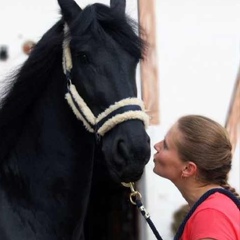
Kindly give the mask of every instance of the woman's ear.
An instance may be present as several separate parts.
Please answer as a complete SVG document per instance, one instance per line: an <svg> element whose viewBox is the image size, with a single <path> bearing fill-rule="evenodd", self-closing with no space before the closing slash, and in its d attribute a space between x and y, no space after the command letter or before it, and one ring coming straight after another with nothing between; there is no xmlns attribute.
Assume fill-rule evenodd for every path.
<svg viewBox="0 0 240 240"><path fill-rule="evenodd" d="M192 176L196 174L197 168L196 164L192 162L186 162L185 166L182 171L182 177L187 178Z"/></svg>

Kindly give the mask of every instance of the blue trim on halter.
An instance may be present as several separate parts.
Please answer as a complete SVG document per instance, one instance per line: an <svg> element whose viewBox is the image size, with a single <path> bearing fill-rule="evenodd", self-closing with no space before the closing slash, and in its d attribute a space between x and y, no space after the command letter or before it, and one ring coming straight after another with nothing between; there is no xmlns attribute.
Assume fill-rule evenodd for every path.
<svg viewBox="0 0 240 240"><path fill-rule="evenodd" d="M95 131L98 132L99 128L103 126L104 123L113 117L119 114L120 114L130 111L142 111L141 107L138 105L125 105L127 106L123 106L113 111L97 123L96 122Z"/></svg>

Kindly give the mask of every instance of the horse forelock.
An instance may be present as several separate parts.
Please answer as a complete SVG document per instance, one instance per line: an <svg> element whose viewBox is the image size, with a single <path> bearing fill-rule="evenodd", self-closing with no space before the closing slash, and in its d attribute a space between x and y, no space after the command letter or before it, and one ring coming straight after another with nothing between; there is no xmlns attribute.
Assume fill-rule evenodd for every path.
<svg viewBox="0 0 240 240"><path fill-rule="evenodd" d="M138 36L139 32L143 31L140 25L135 21L131 18L118 12L115 8L110 8L104 4L96 3L97 4L90 5L83 9L81 13L72 23L70 27L74 31L70 33L72 38L77 38L81 39L81 35L85 33L90 32L94 35L101 41L105 42L107 37L110 37L113 41L117 42L120 46L132 56L138 60L144 57L147 44L142 38ZM77 35L75 35L74 29L77 29Z"/></svg>
<svg viewBox="0 0 240 240"><path fill-rule="evenodd" d="M118 12L114 9L105 7L100 4L96 4L96 17L101 28L110 36L121 46L134 57L137 59L143 58L145 53L146 42L140 37L138 35L139 32L142 31L140 25L130 17L122 14Z"/></svg>

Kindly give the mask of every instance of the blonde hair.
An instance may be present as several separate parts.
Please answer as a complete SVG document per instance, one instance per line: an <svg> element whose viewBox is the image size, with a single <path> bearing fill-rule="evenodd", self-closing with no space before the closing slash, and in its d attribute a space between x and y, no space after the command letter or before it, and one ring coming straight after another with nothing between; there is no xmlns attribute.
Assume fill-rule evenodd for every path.
<svg viewBox="0 0 240 240"><path fill-rule="evenodd" d="M178 151L180 158L184 161L192 161L197 165L198 169L198 179L204 183L211 183L220 185L224 188L229 190L236 196L240 199L239 194L227 183L228 174L231 169L232 157L232 152L231 154L232 147L226 129L216 122L206 117L197 115L188 115L180 118L177 123L177 127L180 133L178 138L175 140Z"/></svg>

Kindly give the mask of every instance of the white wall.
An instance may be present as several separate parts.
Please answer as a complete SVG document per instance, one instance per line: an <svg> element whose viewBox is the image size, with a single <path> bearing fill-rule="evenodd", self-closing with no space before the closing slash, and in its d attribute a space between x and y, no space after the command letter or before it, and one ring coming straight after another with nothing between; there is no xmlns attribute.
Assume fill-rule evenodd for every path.
<svg viewBox="0 0 240 240"><path fill-rule="evenodd" d="M205 115L218 121L224 125L239 65L240 21L240 0L156 0L157 29L160 96L159 100L161 125L157 126L151 126L148 130L151 137L152 145L163 138L169 127L176 121L179 116L192 113ZM26 58L21 49L22 43L28 39L36 41L60 18L57 0L32 1L28 0L9 0L0 2L0 45L5 44L9 45L10 55L9 61L0 63L0 82L3 81L5 75L17 65L23 62ZM145 205L164 240L172 239L170 228L173 212L185 201L172 184L168 181L157 176L152 173L153 164L151 159L145 170L146 190L144 194L144 201ZM240 191L239 166L239 142L233 161L233 170L230 175L230 183ZM127 0L127 13L137 19L137 0ZM83 7L96 1L91 0L77 0L78 4ZM147 232L147 240L155 239L149 228L145 225ZM109 4L107 0L97 2Z"/></svg>

